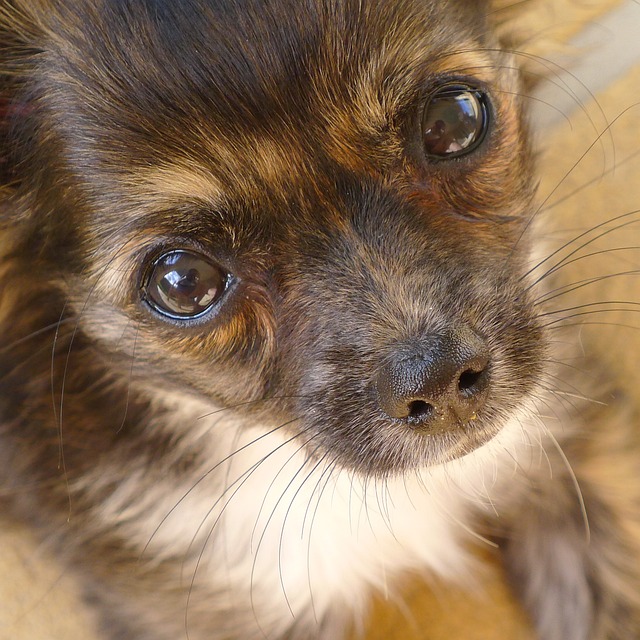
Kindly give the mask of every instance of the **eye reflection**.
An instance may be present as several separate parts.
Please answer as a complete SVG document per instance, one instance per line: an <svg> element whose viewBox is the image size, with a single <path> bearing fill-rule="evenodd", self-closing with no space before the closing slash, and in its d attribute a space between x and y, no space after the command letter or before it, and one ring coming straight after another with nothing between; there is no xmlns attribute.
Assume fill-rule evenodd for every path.
<svg viewBox="0 0 640 640"><path fill-rule="evenodd" d="M462 85L447 85L433 94L427 103L423 114L422 131L424 146L427 157L439 159L458 157L474 150L482 142L488 128L489 120L485 94L481 92Z"/></svg>
<svg viewBox="0 0 640 640"><path fill-rule="evenodd" d="M143 287L143 296L146 302L160 313L172 318L190 318L197 317L207 312L223 294L226 288L227 274L218 266L211 262L208 258L197 253L184 250L175 250L161 255L153 264L148 274Z"/></svg>

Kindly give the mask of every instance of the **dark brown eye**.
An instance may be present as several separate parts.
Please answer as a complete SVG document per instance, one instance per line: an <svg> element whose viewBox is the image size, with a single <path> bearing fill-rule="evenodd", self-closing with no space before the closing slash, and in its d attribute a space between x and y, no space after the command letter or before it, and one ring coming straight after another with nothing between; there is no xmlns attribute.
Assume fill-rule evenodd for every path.
<svg viewBox="0 0 640 640"><path fill-rule="evenodd" d="M486 95L480 91L460 84L451 84L442 87L431 95L424 109L422 124L422 136L427 157L438 160L458 157L474 150L484 140L489 124L489 114Z"/></svg>
<svg viewBox="0 0 640 640"><path fill-rule="evenodd" d="M142 296L150 306L163 315L173 318L182 319L194 318L207 312L224 293L228 278L227 274L207 258L199 254L184 250L176 250L165 253L155 260L148 273L143 286Z"/></svg>

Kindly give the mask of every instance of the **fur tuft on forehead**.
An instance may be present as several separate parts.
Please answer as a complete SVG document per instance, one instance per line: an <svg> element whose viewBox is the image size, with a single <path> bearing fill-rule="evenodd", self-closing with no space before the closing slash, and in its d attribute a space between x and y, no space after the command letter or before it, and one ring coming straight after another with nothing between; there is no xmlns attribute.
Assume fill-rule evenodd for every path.
<svg viewBox="0 0 640 640"><path fill-rule="evenodd" d="M16 0L16 6L8 5L0 19L10 34L8 56L0 58L0 74L15 78L15 89L49 118L40 135L60 142L70 157L89 161L95 148L105 152L94 170L117 172L123 161L141 163L141 149L148 164L162 161L167 155L202 164L216 162L226 182L252 167L232 161L245 150L259 157L263 141L280 149L279 154L291 159L291 148L315 151L327 128L335 130L334 145L346 128L374 139L391 124L393 113L415 99L433 72L461 72L460 63L447 65L447 58L477 47L476 26L482 13L465 2L449 2L452 19L417 0L399 2L304 2L208 3L192 0L181 2L179 10L170 2L23 3ZM471 52L465 67L482 67L491 74L492 62L486 58L479 64ZM468 15L467 34L461 33L461 19ZM357 152L362 150L360 143L343 141ZM248 129L254 138L247 140Z"/></svg>
<svg viewBox="0 0 640 640"><path fill-rule="evenodd" d="M511 217L528 197L519 166L527 158L518 131L522 126L514 72L481 29L487 10L483 4L449 0L440 11L419 0L356 2L315 1L223 2L139 2L57 3L12 1L0 15L0 28L10 32L5 57L0 60L0 75L6 79L1 135L12 135L2 165L11 167L11 189L16 192L10 215L15 216L35 198L28 215L42 218L33 228L33 243L45 227L48 236L69 233L77 236L73 244L96 254L123 225L146 226L143 219L188 208L213 211L278 210L283 216L295 201L297 216L335 191L340 172L394 182L414 199L487 217ZM492 154L466 174L464 183L455 172L442 172L442 181L436 185L412 156L420 140L407 144L407 130L415 127L422 104L436 83L451 77L473 77L494 90L493 103L500 124L494 140L505 152ZM513 202L512 191L524 194L523 201ZM63 219L55 211L74 212ZM84 223L92 218L94 231Z"/></svg>

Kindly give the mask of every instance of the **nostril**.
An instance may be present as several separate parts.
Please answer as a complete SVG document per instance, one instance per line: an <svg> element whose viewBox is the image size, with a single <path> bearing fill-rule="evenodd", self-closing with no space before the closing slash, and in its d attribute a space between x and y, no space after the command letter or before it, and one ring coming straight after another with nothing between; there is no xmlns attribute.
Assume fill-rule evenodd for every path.
<svg viewBox="0 0 640 640"><path fill-rule="evenodd" d="M479 371L475 371L471 369L468 369L461 374L458 381L458 387L459 391L463 392L473 393L484 375L484 369Z"/></svg>
<svg viewBox="0 0 640 640"><path fill-rule="evenodd" d="M400 343L378 372L376 383L379 406L387 416L404 421L417 428L452 429L471 420L483 406L488 396L491 374L490 353L485 341L470 330L428 335L415 343Z"/></svg>
<svg viewBox="0 0 640 640"><path fill-rule="evenodd" d="M408 405L409 410L408 415L409 420L416 422L421 422L431 417L434 411L434 406L425 401L421 400L413 400Z"/></svg>

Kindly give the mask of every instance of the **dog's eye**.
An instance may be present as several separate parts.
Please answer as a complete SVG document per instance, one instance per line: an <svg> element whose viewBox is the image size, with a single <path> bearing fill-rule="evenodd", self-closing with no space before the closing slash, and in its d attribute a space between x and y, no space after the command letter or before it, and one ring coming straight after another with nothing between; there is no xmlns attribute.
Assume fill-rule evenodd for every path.
<svg viewBox="0 0 640 640"><path fill-rule="evenodd" d="M489 114L486 95L480 91L460 84L450 84L442 87L431 95L425 107L422 122L422 133L425 152L428 158L438 160L453 158L469 153L479 146L486 134L489 124Z"/></svg>
<svg viewBox="0 0 640 640"><path fill-rule="evenodd" d="M184 250L175 250L163 254L155 260L148 272L143 285L142 298L158 312L171 318L186 319L193 318L204 314L219 300L227 286L228 276L225 272L207 258L197 253Z"/></svg>

